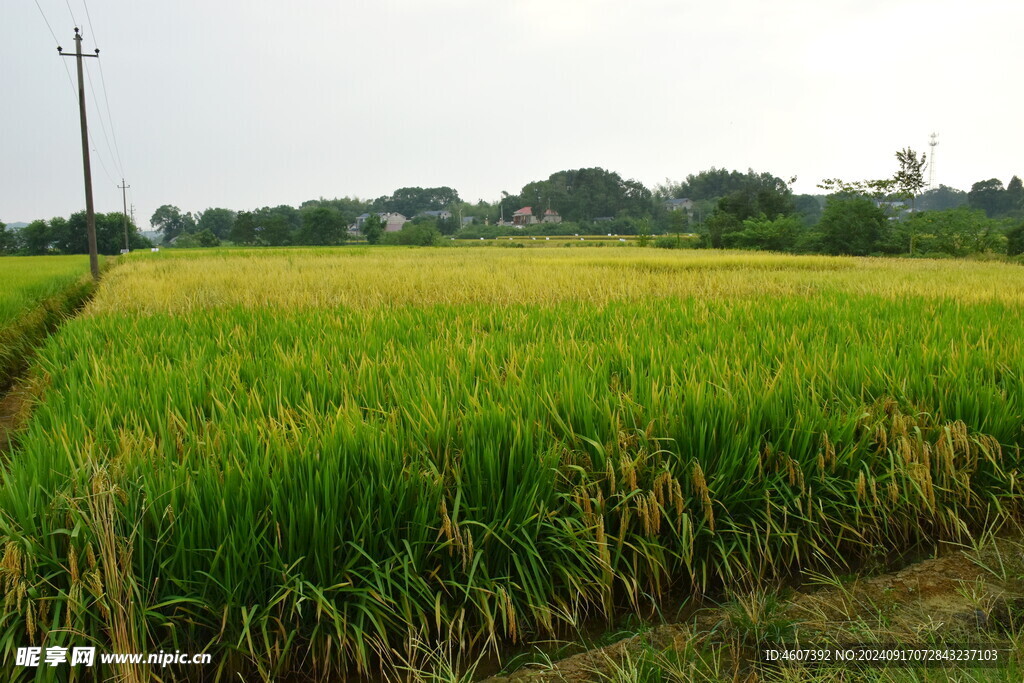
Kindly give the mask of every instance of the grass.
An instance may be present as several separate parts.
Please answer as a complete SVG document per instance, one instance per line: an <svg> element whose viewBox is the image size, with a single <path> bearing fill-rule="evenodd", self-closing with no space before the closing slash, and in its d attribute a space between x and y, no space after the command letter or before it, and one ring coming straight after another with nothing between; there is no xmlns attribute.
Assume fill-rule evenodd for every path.
<svg viewBox="0 0 1024 683"><path fill-rule="evenodd" d="M0 648L31 642L117 645L123 651L190 649L213 652L218 674L273 678L297 671L325 680L390 662L396 670L431 659L472 662L478 652L535 637L554 637L623 609L649 610L674 588L699 593L805 567L841 568L886 549L952 539L1020 513L1024 269L1004 264L618 250L432 250L348 249L139 254L110 273L84 315L62 329L40 353L38 368L48 385L0 487L0 580L7 597Z"/></svg>

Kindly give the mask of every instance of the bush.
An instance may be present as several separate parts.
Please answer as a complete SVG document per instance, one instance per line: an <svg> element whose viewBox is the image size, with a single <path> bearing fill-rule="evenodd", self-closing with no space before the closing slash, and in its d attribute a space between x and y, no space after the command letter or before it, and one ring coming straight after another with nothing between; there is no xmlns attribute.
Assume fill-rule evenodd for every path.
<svg viewBox="0 0 1024 683"><path fill-rule="evenodd" d="M173 246L177 248L202 248L217 247L221 245L221 240L208 229L199 232L190 234L183 234L176 239Z"/></svg>
<svg viewBox="0 0 1024 683"><path fill-rule="evenodd" d="M822 234L822 245L827 253L864 256L878 251L888 229L888 222L885 212L868 199L859 197L852 198L840 197L833 197L829 200L818 227Z"/></svg>
<svg viewBox="0 0 1024 683"><path fill-rule="evenodd" d="M441 235L433 223L406 223L397 234L397 240L399 245L414 246L433 246L437 244Z"/></svg>
<svg viewBox="0 0 1024 683"><path fill-rule="evenodd" d="M763 215L756 219L750 219L743 221L744 230L722 234L723 245L729 247L750 248L777 251L790 251L794 250L804 229L803 220L797 216L781 216L773 220L768 219Z"/></svg>

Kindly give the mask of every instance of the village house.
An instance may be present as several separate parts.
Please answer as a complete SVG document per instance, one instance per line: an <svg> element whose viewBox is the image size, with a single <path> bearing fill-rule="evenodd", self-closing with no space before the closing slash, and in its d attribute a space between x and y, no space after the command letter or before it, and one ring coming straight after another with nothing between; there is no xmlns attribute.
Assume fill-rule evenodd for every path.
<svg viewBox="0 0 1024 683"><path fill-rule="evenodd" d="M513 225L521 227L538 223L538 222L551 223L560 223L562 220L561 216L555 211L551 209L547 209L540 220L533 214L532 207L526 206L514 212L512 219Z"/></svg>
<svg viewBox="0 0 1024 683"><path fill-rule="evenodd" d="M512 220L513 225L521 227L535 223L538 221L532 212L532 207L527 206L518 210L513 213Z"/></svg>
<svg viewBox="0 0 1024 683"><path fill-rule="evenodd" d="M422 211L417 214L417 217L424 217L442 220L450 219L452 216L451 212L446 210L430 210L426 211Z"/></svg>
<svg viewBox="0 0 1024 683"><path fill-rule="evenodd" d="M694 204L692 200L687 198L672 198L664 201L664 205L667 210L672 211L684 210L688 213L692 211L694 207Z"/></svg>
<svg viewBox="0 0 1024 683"><path fill-rule="evenodd" d="M399 232L408 220L403 214L392 212L386 213L378 213L384 223L384 228L385 232ZM349 227L349 233L360 233L365 222L371 214L365 213L357 217L355 223Z"/></svg>

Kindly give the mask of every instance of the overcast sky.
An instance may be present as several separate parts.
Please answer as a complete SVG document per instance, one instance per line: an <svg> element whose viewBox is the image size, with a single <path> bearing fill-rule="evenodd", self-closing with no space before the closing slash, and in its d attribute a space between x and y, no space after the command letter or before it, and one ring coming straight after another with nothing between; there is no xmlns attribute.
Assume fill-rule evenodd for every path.
<svg viewBox="0 0 1024 683"><path fill-rule="evenodd" d="M930 132L939 132L935 181L965 189L978 180L1024 174L1023 93L1020 74L1024 61L1024 2L1016 1L726 0L699 3L668 0L298 0L176 0L172 2L105 0L88 0L2 0L0 7L2 162L0 169L0 219L8 223L69 214L84 207L79 130L73 59L60 58L43 14L66 52L72 52L74 20L84 29L86 51L101 48L102 74L95 59L85 60L95 93L87 86L97 211L120 211L122 172L143 230L156 207L169 202L191 212L218 206L241 210L341 195L374 198L404 186L452 186L468 201L491 200L562 169L600 166L651 186L714 166L797 176L796 192L815 192L821 178L865 179L892 175L895 150L908 146L927 153Z"/></svg>

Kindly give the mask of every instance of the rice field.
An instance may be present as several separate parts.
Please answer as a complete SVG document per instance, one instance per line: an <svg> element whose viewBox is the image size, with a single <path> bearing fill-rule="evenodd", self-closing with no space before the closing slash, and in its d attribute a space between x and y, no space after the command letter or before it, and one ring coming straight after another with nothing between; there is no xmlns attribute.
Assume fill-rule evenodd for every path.
<svg viewBox="0 0 1024 683"><path fill-rule="evenodd" d="M0 257L0 281L3 285L0 289L0 328L6 326L26 311L43 300L60 292L68 286L76 282L89 272L88 257L79 255L66 256Z"/></svg>
<svg viewBox="0 0 1024 683"><path fill-rule="evenodd" d="M321 680L403 664L442 640L473 653L563 632L589 620L649 608L671 595L702 592L803 567L840 568L887 550L962 536L996 520L1019 515L1024 403L1024 268L1000 263L913 261L626 249L494 250L347 248L336 250L236 250L132 255L110 272L84 312L48 341L35 366L45 393L10 459L0 491L0 577L5 595L2 646L94 643L115 651L198 650L212 653L217 675L268 679L296 672Z"/></svg>
<svg viewBox="0 0 1024 683"><path fill-rule="evenodd" d="M64 256L0 257L0 389L4 389L24 364L24 358L46 333L48 329L55 327L59 319L83 301L92 288L89 272L88 256Z"/></svg>

